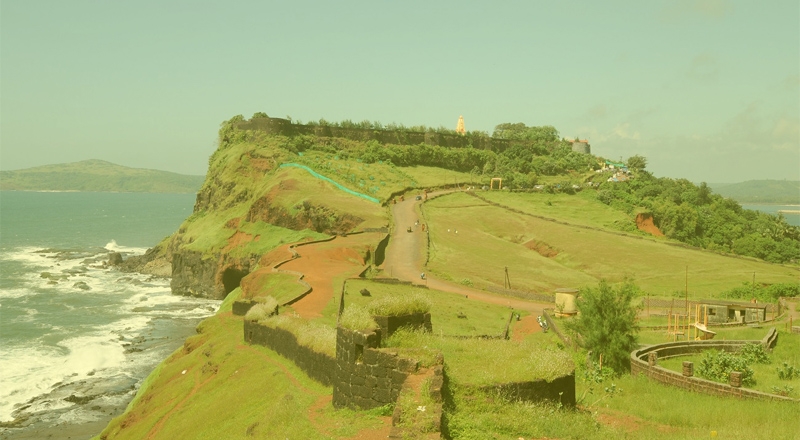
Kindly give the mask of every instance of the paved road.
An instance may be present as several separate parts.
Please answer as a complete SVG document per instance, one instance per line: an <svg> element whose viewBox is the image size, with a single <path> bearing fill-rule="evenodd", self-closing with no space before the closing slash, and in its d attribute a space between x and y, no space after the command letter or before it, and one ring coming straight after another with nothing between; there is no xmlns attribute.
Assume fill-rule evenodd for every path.
<svg viewBox="0 0 800 440"><path fill-rule="evenodd" d="M386 253L386 259L383 265L384 272L390 276L398 279L410 281L415 284L427 284L428 288L466 295L469 299L493 304L506 305L515 309L528 311L533 314L541 314L543 309L550 305L517 298L494 294L438 279L430 276L426 273L427 281L420 280L420 274L424 271L423 266L427 244L427 240L421 226L415 224L417 220L423 221L419 218L416 206L424 201L416 201L412 195L405 201L392 205L392 213L394 221L394 229ZM429 194L429 199L449 193L454 191L442 191ZM412 232L407 232L408 227L412 227Z"/></svg>

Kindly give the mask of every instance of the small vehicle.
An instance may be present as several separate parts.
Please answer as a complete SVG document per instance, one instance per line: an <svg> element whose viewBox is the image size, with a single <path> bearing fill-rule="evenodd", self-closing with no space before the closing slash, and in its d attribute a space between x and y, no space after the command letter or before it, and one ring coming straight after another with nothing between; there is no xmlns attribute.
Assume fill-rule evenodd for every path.
<svg viewBox="0 0 800 440"><path fill-rule="evenodd" d="M415 200L419 201L422 200L422 196L418 195L415 198Z"/></svg>

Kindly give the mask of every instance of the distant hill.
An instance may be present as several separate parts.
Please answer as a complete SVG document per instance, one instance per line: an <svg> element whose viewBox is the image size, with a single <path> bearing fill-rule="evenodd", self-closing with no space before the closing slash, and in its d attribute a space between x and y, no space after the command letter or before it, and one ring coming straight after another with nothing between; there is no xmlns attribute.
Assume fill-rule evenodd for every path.
<svg viewBox="0 0 800 440"><path fill-rule="evenodd" d="M49 165L13 171L0 171L0 190L65 191L126 192L166 193L193 193L198 191L204 180L204 176L185 175L164 171L126 167L100 160L88 160L72 163Z"/></svg>
<svg viewBox="0 0 800 440"><path fill-rule="evenodd" d="M800 181L782 180L753 180L739 183L708 183L714 192L726 197L733 199L740 203L761 204L800 204Z"/></svg>

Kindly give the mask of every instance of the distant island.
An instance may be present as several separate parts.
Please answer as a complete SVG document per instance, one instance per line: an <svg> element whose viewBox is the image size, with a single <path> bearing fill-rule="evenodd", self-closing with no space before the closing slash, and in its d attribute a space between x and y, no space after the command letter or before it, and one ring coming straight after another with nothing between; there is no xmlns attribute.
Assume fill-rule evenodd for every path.
<svg viewBox="0 0 800 440"><path fill-rule="evenodd" d="M708 185L717 193L721 195L735 200L740 203L751 204L800 205L800 181L784 180L751 180L738 183L709 183Z"/></svg>
<svg viewBox="0 0 800 440"><path fill-rule="evenodd" d="M171 193L194 193L198 191L206 176L186 175L164 171L127 167L100 160L86 160L72 163L50 165L10 171L0 171L0 190L37 191L69 191L114 192Z"/></svg>

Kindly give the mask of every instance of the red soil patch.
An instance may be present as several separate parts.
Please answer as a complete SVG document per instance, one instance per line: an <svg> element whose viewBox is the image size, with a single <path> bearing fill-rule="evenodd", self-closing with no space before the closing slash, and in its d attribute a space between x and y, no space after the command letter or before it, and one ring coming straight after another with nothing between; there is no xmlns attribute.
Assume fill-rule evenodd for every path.
<svg viewBox="0 0 800 440"><path fill-rule="evenodd" d="M285 191L293 190L297 190L299 185L299 182L295 179L285 179L287 180L283 180L279 183L278 188Z"/></svg>
<svg viewBox="0 0 800 440"><path fill-rule="evenodd" d="M256 236L255 238L250 234L245 233L241 231L237 231L228 239L228 243L223 250L223 254L224 253L228 252L235 248L244 246L247 242L254 241L258 241L260 238L260 236Z"/></svg>
<svg viewBox="0 0 800 440"><path fill-rule="evenodd" d="M518 322L512 322L512 333L511 331L512 340L517 341L522 341L527 335L542 331L542 329L539 325L534 315L523 316Z"/></svg>
<svg viewBox="0 0 800 440"><path fill-rule="evenodd" d="M653 218L651 214L641 213L637 215L636 220L637 227L638 229L649 233L655 236L664 236L664 234L655 226L653 222Z"/></svg>
<svg viewBox="0 0 800 440"><path fill-rule="evenodd" d="M552 258L558 255L558 251L550 246L546 243L541 241L531 240L523 244L527 248L535 251L541 255L547 258Z"/></svg>
<svg viewBox="0 0 800 440"><path fill-rule="evenodd" d="M251 156L250 163L250 168L251 168L257 171L264 172L271 170L273 167L273 160L264 158L252 158Z"/></svg>
<svg viewBox="0 0 800 440"><path fill-rule="evenodd" d="M241 218L236 217L238 218L233 218L226 222L225 227L229 229L237 229L239 226L241 219Z"/></svg>
<svg viewBox="0 0 800 440"><path fill-rule="evenodd" d="M302 246L295 249L301 257L280 266L280 269L302 272L305 276L303 280L311 286L313 291L291 306L302 318L309 319L321 317L323 309L339 290L341 286L333 286L334 280L354 276L363 269L364 263L362 255L354 249L363 246L365 238L377 242L372 234L363 234L358 236L338 237L330 242Z"/></svg>
<svg viewBox="0 0 800 440"><path fill-rule="evenodd" d="M675 430L671 426L664 425L653 423L632 415L608 409L605 409L597 415L597 420L604 425L630 433L638 431L645 427L662 432L669 432Z"/></svg>

